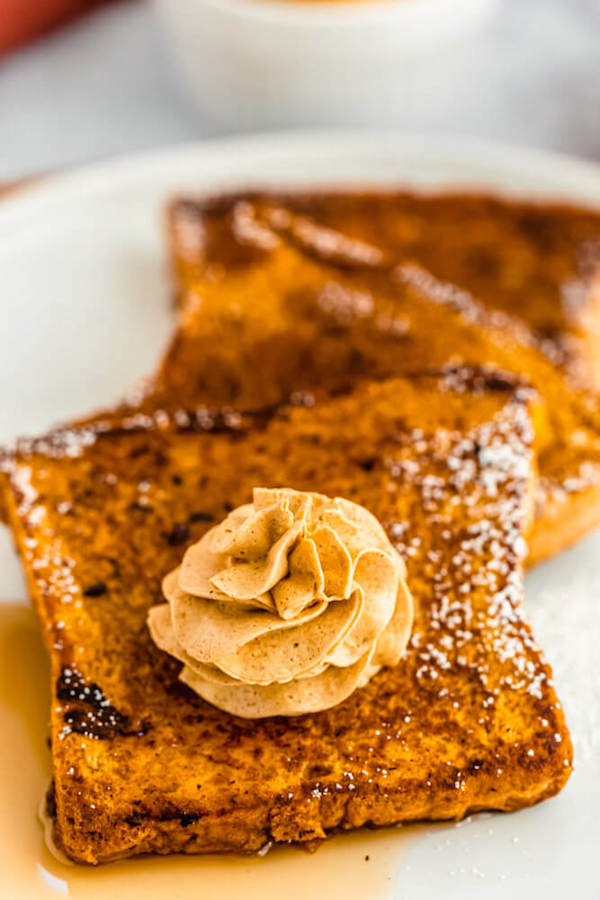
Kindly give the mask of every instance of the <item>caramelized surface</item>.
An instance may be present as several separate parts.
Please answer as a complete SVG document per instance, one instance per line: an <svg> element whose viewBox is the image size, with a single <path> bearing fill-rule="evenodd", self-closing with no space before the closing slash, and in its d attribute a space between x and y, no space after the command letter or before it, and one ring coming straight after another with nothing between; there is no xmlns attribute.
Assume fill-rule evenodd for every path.
<svg viewBox="0 0 600 900"><path fill-rule="evenodd" d="M538 561L572 542L600 522L600 419L595 398L568 385L563 372L540 351L536 337L520 319L485 309L466 292L442 282L414 265L397 265L389 250L323 227L280 206L260 200L255 204L239 200L210 205L205 213L184 203L172 208L171 234L181 302L178 325L169 352L147 398L150 405L230 404L241 409L280 403L292 394L309 393L317 387L333 390L359 376L380 378L390 374L405 374L449 363L488 364L520 374L535 386L544 405L537 422L540 480L537 502L537 522L532 535L530 562ZM298 206L310 201L297 198Z"/></svg>
<svg viewBox="0 0 600 900"><path fill-rule="evenodd" d="M600 388L600 212L566 205L506 201L491 195L461 194L359 193L349 191L281 195L249 195L260 216L276 205L310 217L316 222L378 246L389 258L398 262L410 260L422 265L437 277L465 288L490 309L501 310L522 319L530 327L540 348L579 386ZM176 240L175 249L183 282L194 276L206 261L223 256L218 227L232 206L232 198L218 198L205 204L183 201L175 209L174 222L182 223L187 239L185 244Z"/></svg>
<svg viewBox="0 0 600 900"><path fill-rule="evenodd" d="M481 808L510 810L539 801L559 790L570 773L571 745L547 667L521 613L523 537L531 501L531 393L507 377L458 368L439 374L361 384L332 398L301 398L271 414L156 413L66 430L21 445L11 463L9 514L52 660L52 738L57 838L71 857L91 863L142 852L254 851L269 841L311 841L334 829L428 818L456 818ZM178 562L185 548L232 507L247 501L254 485L282 485L349 497L378 516L406 563L418 614L408 654L395 669L385 669L343 704L327 712L290 719L238 720L206 704L177 681L179 665L152 644L144 623L148 607L160 600L160 578Z"/></svg>

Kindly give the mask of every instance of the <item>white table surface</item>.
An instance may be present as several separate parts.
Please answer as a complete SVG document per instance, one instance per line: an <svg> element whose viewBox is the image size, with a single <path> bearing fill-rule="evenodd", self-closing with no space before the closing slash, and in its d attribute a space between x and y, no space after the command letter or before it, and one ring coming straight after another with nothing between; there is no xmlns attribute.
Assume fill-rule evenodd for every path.
<svg viewBox="0 0 600 900"><path fill-rule="evenodd" d="M143 2L127 2L100 9L70 26L0 61L0 178L7 178L141 149L225 133L225 128L198 111L179 83L151 7ZM500 0L498 12L475 36L415 65L397 103L391 98L386 121L357 121L349 108L335 124L386 127L484 136L525 145L557 149L600 160L600 0Z"/></svg>

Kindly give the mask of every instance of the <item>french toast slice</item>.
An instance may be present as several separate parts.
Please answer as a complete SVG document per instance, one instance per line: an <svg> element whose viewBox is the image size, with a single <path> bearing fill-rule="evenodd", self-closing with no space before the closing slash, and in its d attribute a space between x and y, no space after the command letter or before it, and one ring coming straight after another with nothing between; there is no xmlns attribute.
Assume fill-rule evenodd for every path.
<svg viewBox="0 0 600 900"><path fill-rule="evenodd" d="M405 378L359 383L333 397L328 391L254 414L200 409L109 418L20 443L10 460L9 516L51 659L52 685L51 727L54 789L51 801L57 844L74 860L96 863L145 852L255 851L272 841L311 842L339 829L426 819L457 819L477 809L514 810L552 796L563 786L571 771L571 744L548 666L522 615L523 536L532 505L532 391L505 374L457 367ZM385 669L343 703L325 712L292 718L238 719L208 705L178 680L180 664L154 646L145 627L147 609L161 600L161 577L179 562L185 549L232 508L248 500L255 485L281 485L347 497L375 513L405 561L416 608L415 626L407 653L397 667Z"/></svg>
<svg viewBox="0 0 600 900"><path fill-rule="evenodd" d="M549 203L516 201L491 195L467 193L354 192L347 191L279 194L259 193L241 195L241 199L250 200L260 217L277 205L378 247L394 261L412 260L443 280L465 288L489 309L502 310L525 321L539 346L575 386L600 390L600 210ZM171 219L174 257L182 285L200 271L215 249L220 257L219 234L238 198L224 196L201 202L182 200L173 205Z"/></svg>
<svg viewBox="0 0 600 900"><path fill-rule="evenodd" d="M415 265L396 265L386 250L319 225L280 206L225 200L208 204L208 215L199 222L197 204L190 215L187 204L175 204L171 210L171 244L181 297L177 328L170 349L147 397L150 405L230 404L248 409L280 403L290 396L327 385L331 390L357 376L379 378L457 362L499 367L522 375L537 389L546 414L538 418L539 485L536 522L530 537L530 564L536 563L570 544L600 523L600 416L596 398L569 385L564 374L540 350L537 339L523 322L500 312L487 310L469 294L437 279Z"/></svg>

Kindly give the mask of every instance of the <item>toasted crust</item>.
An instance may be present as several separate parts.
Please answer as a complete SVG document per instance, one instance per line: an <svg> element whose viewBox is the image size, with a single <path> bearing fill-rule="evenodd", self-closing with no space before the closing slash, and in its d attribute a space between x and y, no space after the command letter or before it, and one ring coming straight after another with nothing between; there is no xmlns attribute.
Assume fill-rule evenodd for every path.
<svg viewBox="0 0 600 900"><path fill-rule="evenodd" d="M156 413L60 431L36 441L22 442L10 462L9 515L52 661L52 738L56 840L72 859L94 863L143 852L255 851L269 841L313 841L336 829L426 819L455 819L479 809L514 810L558 792L571 771L571 745L548 667L521 613L523 537L531 501L531 392L507 376L454 367L441 373L355 385L353 390L303 406L281 406L273 414ZM160 578L178 562L185 548L232 507L245 502L255 485L284 485L347 497L366 506L379 518L407 565L417 620L408 652L397 667L384 670L341 705L324 713L287 719L240 720L207 705L177 680L180 665L153 646L145 625L147 609L160 599Z"/></svg>
<svg viewBox="0 0 600 900"><path fill-rule="evenodd" d="M526 322L540 348L575 386L600 390L600 210L556 204L512 201L494 196L468 193L329 192L255 193L213 197L201 202L187 199L174 203L170 214L172 247L181 285L198 275L206 260L223 253L221 227L237 201L251 201L260 216L274 206L284 207L347 235L377 245L391 260L412 260L430 271L438 278L459 285L475 296L490 310L501 310Z"/></svg>
<svg viewBox="0 0 600 900"><path fill-rule="evenodd" d="M324 196L320 198L294 197L286 208L269 198L212 200L205 207L182 200L170 210L170 238L180 303L179 322L169 351L148 395L149 404L200 403L258 407L327 385L332 389L362 375L378 378L456 362L491 365L520 374L535 386L543 404L537 419L541 482L530 562L536 562L568 545L600 523L600 418L596 401L570 384L564 369L540 350L541 310L553 306L547 278L521 306L532 321L532 303L538 317L536 334L524 322L502 312L486 310L470 294L436 278L415 265L398 265L390 250L393 236L410 229L403 207L410 208L409 197ZM501 286L509 281L508 269L520 286L529 289L535 280L530 272L536 245L543 240L542 213L534 208L504 206L497 201L439 198L437 230L449 231L454 202L466 219L470 208L483 229L481 208L509 227L516 258L513 271L500 249ZM559 274L567 278L567 245L589 233L599 218L582 212L550 209L546 239L557 255L554 306L558 304ZM356 234L364 211L374 209L370 227L383 235L383 248L326 228L293 211L296 207L318 211L326 222L348 220L349 234ZM498 305L513 309L515 287L500 291ZM462 248L456 272L468 270L469 250ZM419 228L420 241L432 249ZM527 255L523 245L531 229Z"/></svg>

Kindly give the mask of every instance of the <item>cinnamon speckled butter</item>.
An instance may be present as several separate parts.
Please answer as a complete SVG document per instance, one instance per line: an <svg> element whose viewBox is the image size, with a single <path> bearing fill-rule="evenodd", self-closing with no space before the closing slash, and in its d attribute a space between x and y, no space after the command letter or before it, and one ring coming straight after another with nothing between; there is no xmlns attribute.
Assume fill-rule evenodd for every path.
<svg viewBox="0 0 600 900"><path fill-rule="evenodd" d="M180 679L204 699L229 712L247 718L315 712L338 704L370 679L384 665L396 665L405 650L413 622L413 603L405 581L405 566L377 519L360 505L341 498L331 499L321 494L283 489L255 488L252 503L237 508L187 550L181 565L167 575L162 584L167 603L151 608L147 621L155 644L184 663Z"/></svg>

